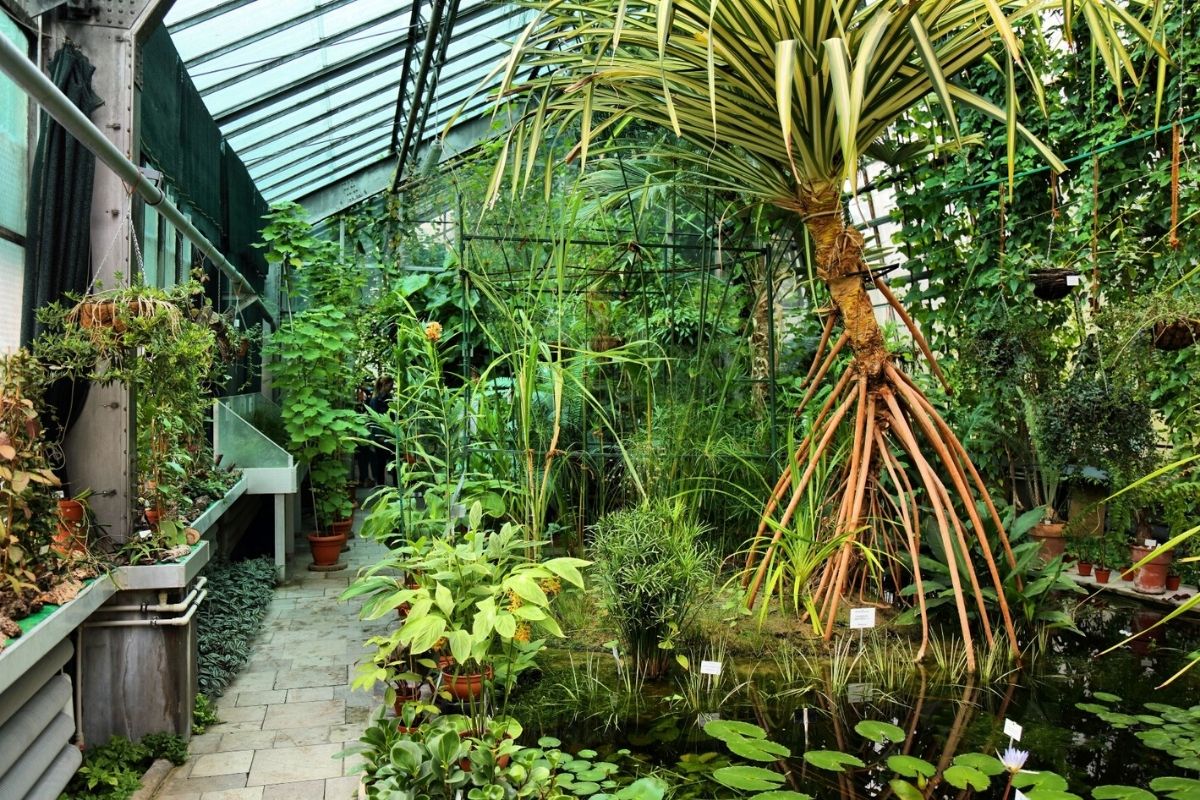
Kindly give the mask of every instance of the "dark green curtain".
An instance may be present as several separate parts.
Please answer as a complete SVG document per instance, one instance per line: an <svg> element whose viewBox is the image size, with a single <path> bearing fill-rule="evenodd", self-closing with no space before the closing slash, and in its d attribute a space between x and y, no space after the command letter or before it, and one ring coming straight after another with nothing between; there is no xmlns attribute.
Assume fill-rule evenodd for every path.
<svg viewBox="0 0 1200 800"><path fill-rule="evenodd" d="M90 215L96 158L77 140L43 111L30 184L22 323L22 344L29 344L40 332L34 313L40 306L62 299L64 293L86 293L91 281ZM92 89L93 66L79 49L68 43L57 52L51 62L51 81L88 116L103 103ZM78 416L88 393L88 383L61 379L49 386L44 400L53 413L51 418L43 420L49 441L60 441ZM64 464L57 472L64 485L70 485Z"/></svg>
<svg viewBox="0 0 1200 800"><path fill-rule="evenodd" d="M61 299L65 292L85 292L90 282L90 215L95 157L46 113L42 111L40 137L37 145L31 178L27 219L27 237L22 324L22 344L29 344L39 331L34 312L43 305ZM88 115L103 103L92 89L93 66L78 48L68 43L59 50L51 61L51 80L75 105Z"/></svg>

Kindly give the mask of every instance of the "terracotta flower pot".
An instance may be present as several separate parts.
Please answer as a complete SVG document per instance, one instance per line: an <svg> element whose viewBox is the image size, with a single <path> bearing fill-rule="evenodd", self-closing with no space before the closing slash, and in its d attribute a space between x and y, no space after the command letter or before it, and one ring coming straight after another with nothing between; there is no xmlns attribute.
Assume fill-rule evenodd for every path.
<svg viewBox="0 0 1200 800"><path fill-rule="evenodd" d="M1173 574L1168 574L1165 580L1165 587L1166 591L1173 592L1179 590L1181 583L1181 576Z"/></svg>
<svg viewBox="0 0 1200 800"><path fill-rule="evenodd" d="M463 701L475 699L482 694L485 679L490 681L495 673L489 664L484 673L470 673L456 674L453 670L455 663L452 657L444 656L438 662L441 673L441 684L451 695L456 700Z"/></svg>
<svg viewBox="0 0 1200 800"><path fill-rule="evenodd" d="M1079 576L1087 577L1092 574L1093 567L1092 563L1081 560L1077 562L1077 568Z"/></svg>
<svg viewBox="0 0 1200 800"><path fill-rule="evenodd" d="M1172 559L1171 553L1167 552L1148 562L1138 569L1134 581L1134 589L1140 593L1155 595L1167 592L1167 579ZM1132 546L1131 551L1131 557L1135 564L1149 555L1154 550L1143 546Z"/></svg>
<svg viewBox="0 0 1200 800"><path fill-rule="evenodd" d="M1138 570L1130 567L1120 572L1120 579L1124 581L1131 582L1135 581L1137 576Z"/></svg>
<svg viewBox="0 0 1200 800"><path fill-rule="evenodd" d="M1094 575L1097 583L1102 584L1107 584L1110 582L1111 572L1111 568L1096 566L1094 570Z"/></svg>
<svg viewBox="0 0 1200 800"><path fill-rule="evenodd" d="M330 531L331 535L347 538L350 534L353 522L353 519L335 520L330 525Z"/></svg>
<svg viewBox="0 0 1200 800"><path fill-rule="evenodd" d="M156 530L161 519L162 510L155 508L147 508L144 513L147 523L152 530Z"/></svg>
<svg viewBox="0 0 1200 800"><path fill-rule="evenodd" d="M314 565L321 567L334 566L338 561L342 546L345 542L345 537L338 535L324 535L316 533L309 533L308 537Z"/></svg>
<svg viewBox="0 0 1200 800"><path fill-rule="evenodd" d="M64 499L58 501L58 520L56 532L52 535L53 549L58 553L65 556L70 554L86 552L86 547L83 523L85 515L84 505L78 501Z"/></svg>
<svg viewBox="0 0 1200 800"><path fill-rule="evenodd" d="M1048 562L1057 556L1061 556L1065 550L1065 539L1062 534L1066 523L1036 524L1030 531L1030 536L1039 542L1040 549L1039 556L1043 562Z"/></svg>

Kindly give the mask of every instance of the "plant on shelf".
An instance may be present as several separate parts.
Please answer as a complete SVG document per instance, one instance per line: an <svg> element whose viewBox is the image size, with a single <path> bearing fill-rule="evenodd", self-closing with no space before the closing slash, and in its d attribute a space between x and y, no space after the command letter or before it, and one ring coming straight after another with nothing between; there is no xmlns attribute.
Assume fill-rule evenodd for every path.
<svg viewBox="0 0 1200 800"><path fill-rule="evenodd" d="M121 383L128 387L135 400L139 514L146 514L152 537L138 547L177 555L186 544L185 496L184 487L193 472L205 468L205 424L209 406L207 388L215 376L215 339L212 327L200 321L199 312L209 308L200 282L192 281L164 290L137 283L72 299L73 305L50 304L37 311L45 330L33 346L38 359L45 363L52 378L86 379L100 384Z"/></svg>
<svg viewBox="0 0 1200 800"><path fill-rule="evenodd" d="M635 662L638 673L651 677L661 676L668 668L670 639L677 632L686 632L711 593L715 562L712 552L701 543L703 527L690 518L681 500L652 500L640 506L607 514L594 524L589 554L595 563L594 582L609 620L616 627L625 651Z"/></svg>
<svg viewBox="0 0 1200 800"><path fill-rule="evenodd" d="M5 639L21 635L16 621L36 611L44 601L39 597L48 589L59 558L51 547L52 537L58 526L55 492L60 482L51 469L39 417L40 404L46 377L44 369L27 351L19 350L10 354L0 354L0 649Z"/></svg>
<svg viewBox="0 0 1200 800"><path fill-rule="evenodd" d="M376 619L401 612L403 621L396 629L367 640L375 655L362 667L354 685L368 690L381 680L389 684L389 701L394 701L396 683L421 678L407 669L408 658L417 657L422 665L439 671L443 692L474 704L493 678L508 693L521 670L531 667L547 636L563 636L551 612L552 599L561 591L563 581L580 588L584 587L580 569L590 562L565 556L541 561L528 559L527 553L542 543L528 541L519 526L506 522L498 532L482 529L483 507L475 501L468 512L468 532L456 540L439 538L398 550L367 571L346 590L342 599L371 595L362 610L363 619Z"/></svg>
<svg viewBox="0 0 1200 800"><path fill-rule="evenodd" d="M318 533L310 536L315 563L328 566L336 561L345 532L332 530L334 523L349 519L354 507L346 491L349 475L348 457L353 450L354 440L367 434L359 414L353 409L354 368L348 356L356 339L354 316L363 285L359 270L341 262L336 244L315 236L299 205L285 202L272 207L262 234L268 263L281 265L289 293L304 309L290 313L265 346L275 387L283 392L282 418L290 452L309 469L309 480Z"/></svg>

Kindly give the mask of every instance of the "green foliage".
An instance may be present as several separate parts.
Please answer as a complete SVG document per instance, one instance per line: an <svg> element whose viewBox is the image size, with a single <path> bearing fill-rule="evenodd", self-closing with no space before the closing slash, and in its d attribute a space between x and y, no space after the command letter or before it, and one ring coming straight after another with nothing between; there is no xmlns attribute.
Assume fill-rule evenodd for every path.
<svg viewBox="0 0 1200 800"><path fill-rule="evenodd" d="M619 633L625 648L644 672L657 676L667 668L667 654L662 645L672 632L687 631L699 609L710 596L714 566L712 552L701 543L702 527L690 519L681 501L651 500L641 506L608 514L595 522L589 553L595 563L594 582L609 620Z"/></svg>
<svg viewBox="0 0 1200 800"><path fill-rule="evenodd" d="M251 655L251 645L260 628L273 595L276 576L273 562L268 556L251 560L211 564L207 570L209 595L198 611L196 617L198 652L198 680L201 693L210 697L219 697Z"/></svg>
<svg viewBox="0 0 1200 800"><path fill-rule="evenodd" d="M1097 691L1092 697L1101 703L1077 703L1075 707L1095 715L1113 728L1133 730L1136 737L1147 747L1164 752L1173 759L1176 766L1184 770L1193 770L1200 767L1200 707L1184 708L1156 702L1145 703L1146 713L1135 714L1121 713L1112 706L1121 701L1118 696Z"/></svg>
<svg viewBox="0 0 1200 800"><path fill-rule="evenodd" d="M158 509L166 521L176 520L183 509L186 480L206 451L204 433L209 406L208 385L217 379L214 326L224 321L211 310L200 282L193 281L165 290L134 284L81 297L68 296L75 305L48 304L37 311L44 330L32 346L36 355L48 368L51 378L87 379L101 384L122 383L134 394L137 414L137 442L139 493L144 508ZM154 543L160 549L182 544L182 527L163 524Z"/></svg>
<svg viewBox="0 0 1200 800"><path fill-rule="evenodd" d="M55 524L53 491L60 484L50 467L48 450L39 421L42 393L47 377L45 370L28 352L22 350L12 354L0 354L0 580L7 584L4 588L19 595L23 591L37 589L37 581L47 569L53 568L55 560L47 547Z"/></svg>
<svg viewBox="0 0 1200 800"><path fill-rule="evenodd" d="M220 721L218 717L215 705L209 697L202 692L197 692L194 703L192 721L192 735L202 735L210 725L216 724Z"/></svg>
<svg viewBox="0 0 1200 800"><path fill-rule="evenodd" d="M457 541L445 539L421 540L402 547L371 567L344 592L341 599L369 596L361 612L363 619L376 620L403 609L403 622L392 631L367 639L367 646L375 649L371 659L361 665L353 686L369 689L381 680L389 684L389 699L395 695L392 688L398 680L420 680L411 669L411 659L429 653L452 657L457 671L478 672L502 658L501 685L510 690L520 669L530 667L546 636L563 637L549 605L564 583L583 589L581 569L590 562L564 556L540 561L533 558L541 543L526 540L520 527L506 522L497 533L482 528L483 509L477 501L468 514L468 532Z"/></svg>
<svg viewBox="0 0 1200 800"><path fill-rule="evenodd" d="M148 734L138 744L114 735L106 744L85 751L83 764L68 784L59 800L125 800L140 788L140 777L156 759L164 758L179 766L187 760L187 745L179 736L167 733Z"/></svg>

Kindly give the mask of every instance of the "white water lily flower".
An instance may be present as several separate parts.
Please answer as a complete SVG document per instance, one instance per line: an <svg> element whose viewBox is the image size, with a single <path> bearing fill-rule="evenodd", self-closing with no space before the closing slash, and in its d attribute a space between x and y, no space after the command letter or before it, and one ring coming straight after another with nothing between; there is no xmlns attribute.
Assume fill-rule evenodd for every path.
<svg viewBox="0 0 1200 800"><path fill-rule="evenodd" d="M1018 749L1010 746L1005 750L1003 754L997 753L999 758L1006 770L1013 774L1021 772L1029 756L1029 752Z"/></svg>

